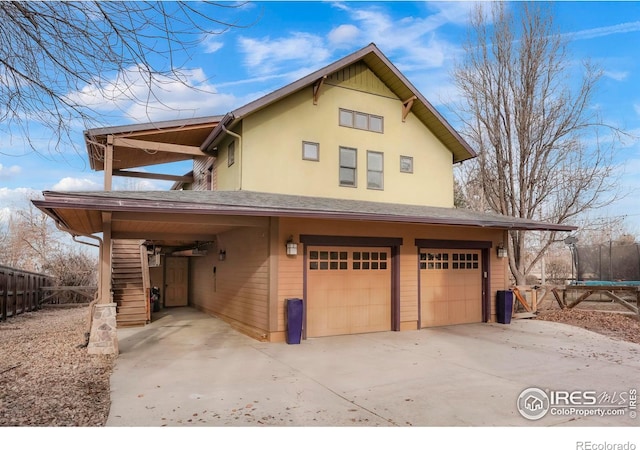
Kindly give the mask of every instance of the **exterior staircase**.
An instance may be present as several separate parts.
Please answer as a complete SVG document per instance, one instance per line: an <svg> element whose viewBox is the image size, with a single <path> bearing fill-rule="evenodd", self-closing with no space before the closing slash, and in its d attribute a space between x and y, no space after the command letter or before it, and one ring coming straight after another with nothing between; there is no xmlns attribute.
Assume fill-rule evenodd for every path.
<svg viewBox="0 0 640 450"><path fill-rule="evenodd" d="M142 245L143 241L137 240L112 240L112 280L113 300L117 305L117 326L141 326L149 323L151 316L149 297L149 274L146 248Z"/></svg>

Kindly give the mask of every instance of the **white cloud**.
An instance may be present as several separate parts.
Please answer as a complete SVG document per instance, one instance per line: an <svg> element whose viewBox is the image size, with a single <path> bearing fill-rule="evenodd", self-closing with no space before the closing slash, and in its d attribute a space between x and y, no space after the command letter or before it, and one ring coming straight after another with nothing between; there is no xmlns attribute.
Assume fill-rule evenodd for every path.
<svg viewBox="0 0 640 450"><path fill-rule="evenodd" d="M95 110L106 113L122 112L132 120L143 122L158 120L187 118L225 113L237 105L237 99L232 94L222 94L210 83L203 69L184 70L176 74L177 78L156 76L151 79L148 70L138 66L125 69L109 80L97 80L94 84L86 86L80 91L70 94L73 100Z"/></svg>
<svg viewBox="0 0 640 450"><path fill-rule="evenodd" d="M318 62L326 61L331 55L330 51L326 47L324 42L320 37L308 33L298 32L294 32L288 37L274 39L266 38L260 39L246 38L242 37L239 41L240 49L245 56L245 64L251 69L257 71L258 74L268 74L274 71L278 68L278 64L285 62L306 61L312 60Z"/></svg>
<svg viewBox="0 0 640 450"><path fill-rule="evenodd" d="M640 31L640 21L633 22L630 22L618 24L610 26L593 28L565 34L563 35L573 40L581 40L609 36L609 35L633 32L637 32Z"/></svg>
<svg viewBox="0 0 640 450"><path fill-rule="evenodd" d="M28 204L31 199L38 199L42 197L41 192L30 188L19 187L11 189L7 188L0 188L0 221L7 221L13 211L24 208Z"/></svg>
<svg viewBox="0 0 640 450"><path fill-rule="evenodd" d="M209 54L214 53L221 49L224 45L223 43L217 40L217 36L208 35L204 40L203 43L204 49L204 53L208 53Z"/></svg>
<svg viewBox="0 0 640 450"><path fill-rule="evenodd" d="M102 186L94 181L87 178L81 178L65 177L53 186L51 190L58 191L86 191L101 190Z"/></svg>
<svg viewBox="0 0 640 450"><path fill-rule="evenodd" d="M20 174L22 169L20 166L16 165L8 166L4 166L4 165L0 163L0 180L3 179L7 179Z"/></svg>
<svg viewBox="0 0 640 450"><path fill-rule="evenodd" d="M604 71L603 75L614 80L618 81L622 81L628 78L630 72L626 71Z"/></svg>
<svg viewBox="0 0 640 450"><path fill-rule="evenodd" d="M359 36L361 32L359 28L351 24L343 24L331 30L328 36L329 43L335 47L351 46L354 41L358 40Z"/></svg>

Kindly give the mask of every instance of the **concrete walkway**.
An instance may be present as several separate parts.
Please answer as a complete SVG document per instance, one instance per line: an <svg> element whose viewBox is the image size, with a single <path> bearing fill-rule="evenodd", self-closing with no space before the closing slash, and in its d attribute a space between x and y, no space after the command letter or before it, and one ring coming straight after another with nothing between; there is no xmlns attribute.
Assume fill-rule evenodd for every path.
<svg viewBox="0 0 640 450"><path fill-rule="evenodd" d="M585 417L548 415L533 422L522 417L516 407L518 397L523 390L530 387L552 390L589 390L611 394L640 387L640 345L617 341L572 326L531 320L518 320L509 324L480 324L444 327L410 332L388 332L305 340L299 345L260 343L235 331L222 321L190 308L167 309L151 324L144 327L118 330L120 353L111 378L111 408L107 426L513 426L639 426L640 419L630 417L630 411L619 417Z"/></svg>

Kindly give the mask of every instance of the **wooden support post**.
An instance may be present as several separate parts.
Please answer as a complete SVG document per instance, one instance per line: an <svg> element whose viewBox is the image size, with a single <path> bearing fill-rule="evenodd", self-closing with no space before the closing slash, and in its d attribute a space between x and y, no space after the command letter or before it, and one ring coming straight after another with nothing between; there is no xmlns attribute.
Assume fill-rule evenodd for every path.
<svg viewBox="0 0 640 450"><path fill-rule="evenodd" d="M114 149L113 140L114 140L113 135L107 135L107 143L104 152L104 191L112 191L113 166L113 147Z"/></svg>
<svg viewBox="0 0 640 450"><path fill-rule="evenodd" d="M1 306L0 318L3 322L7 320L8 293L9 283L9 279L7 271L3 271L2 274L3 279L0 286L4 286L2 298L0 308Z"/></svg>
<svg viewBox="0 0 640 450"><path fill-rule="evenodd" d="M104 304L111 303L111 278L112 262L111 239L111 212L102 212L103 228L103 248L101 253L100 270L100 279L101 283L100 288L100 299L99 303Z"/></svg>

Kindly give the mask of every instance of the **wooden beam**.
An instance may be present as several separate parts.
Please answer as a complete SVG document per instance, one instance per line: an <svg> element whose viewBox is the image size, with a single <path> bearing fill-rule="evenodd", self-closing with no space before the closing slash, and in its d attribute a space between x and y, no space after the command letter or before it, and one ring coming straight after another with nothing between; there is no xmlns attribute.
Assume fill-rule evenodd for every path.
<svg viewBox="0 0 640 450"><path fill-rule="evenodd" d="M405 122L406 118L408 115L412 107L414 102L417 98L415 95L403 102L402 115L402 122Z"/></svg>
<svg viewBox="0 0 640 450"><path fill-rule="evenodd" d="M620 304L631 311L637 314L639 313L639 309L640 305L638 305L638 307L632 305L628 302L616 295L611 291L604 291L603 293L616 302Z"/></svg>
<svg viewBox="0 0 640 450"><path fill-rule="evenodd" d="M180 225L195 224L216 225L220 226L265 227L269 226L269 218L265 217L255 217L237 216L204 214L190 214L186 215L182 214L160 213L148 213L142 214L135 212L113 212L113 222L152 222L171 223Z"/></svg>
<svg viewBox="0 0 640 450"><path fill-rule="evenodd" d="M327 77L326 75L325 75L314 83L313 90L313 104L317 106L318 99L320 92L322 86Z"/></svg>
<svg viewBox="0 0 640 450"><path fill-rule="evenodd" d="M515 287L512 290L517 299L523 306L526 310L528 312L532 312L531 308L523 298L520 293L519 289Z"/></svg>
<svg viewBox="0 0 640 450"><path fill-rule="evenodd" d="M153 152L163 152L185 154L193 156L204 156L205 154L201 151L199 147L175 144L148 141L128 138L114 137L114 146L137 149Z"/></svg>
<svg viewBox="0 0 640 450"><path fill-rule="evenodd" d="M190 183L194 181L193 176L183 176L164 174L157 174L153 173L132 171L122 170L117 169L113 171L113 175L123 177L139 178L152 179Z"/></svg>
<svg viewBox="0 0 640 450"><path fill-rule="evenodd" d="M556 288L552 288L551 291L556 299L557 303L558 301L558 306L560 306L560 309L567 309L567 304L563 301L565 300L560 299L560 295L558 295L558 291Z"/></svg>

